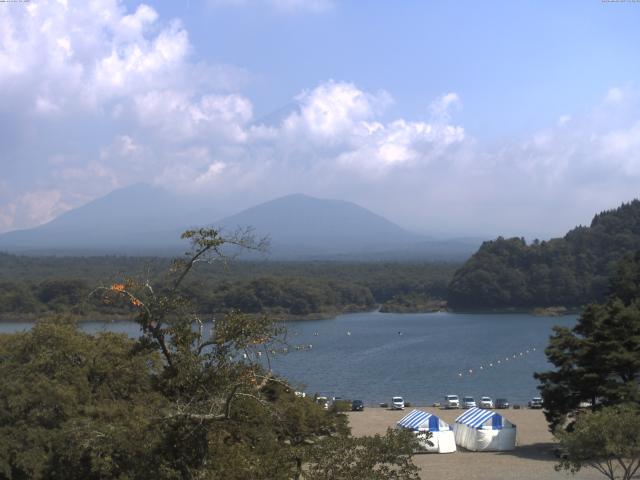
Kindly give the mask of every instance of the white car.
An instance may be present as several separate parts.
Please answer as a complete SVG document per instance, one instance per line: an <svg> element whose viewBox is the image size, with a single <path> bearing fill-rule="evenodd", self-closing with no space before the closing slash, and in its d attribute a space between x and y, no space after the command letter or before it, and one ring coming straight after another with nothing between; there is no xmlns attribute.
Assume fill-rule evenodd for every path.
<svg viewBox="0 0 640 480"><path fill-rule="evenodd" d="M453 408L457 409L461 407L460 406L459 397L456 395L446 395L445 398L444 404L444 408L448 409Z"/></svg>
<svg viewBox="0 0 640 480"><path fill-rule="evenodd" d="M528 407L532 409L542 409L543 407L543 399L540 397L533 397L531 401L528 402Z"/></svg>
<svg viewBox="0 0 640 480"><path fill-rule="evenodd" d="M477 406L474 398L469 396L465 396L464 398L463 396L463 408L467 409L468 408L474 408Z"/></svg>
<svg viewBox="0 0 640 480"><path fill-rule="evenodd" d="M394 410L403 410L405 407L405 405L403 397L397 396L393 397L392 396L391 409Z"/></svg>
<svg viewBox="0 0 640 480"><path fill-rule="evenodd" d="M327 397L325 396L318 396L316 399L316 403L322 407L322 408L327 409L329 408L329 402Z"/></svg>
<svg viewBox="0 0 640 480"><path fill-rule="evenodd" d="M492 409L494 408L494 404L491 398L486 396L482 396L480 400L480 408L487 409Z"/></svg>

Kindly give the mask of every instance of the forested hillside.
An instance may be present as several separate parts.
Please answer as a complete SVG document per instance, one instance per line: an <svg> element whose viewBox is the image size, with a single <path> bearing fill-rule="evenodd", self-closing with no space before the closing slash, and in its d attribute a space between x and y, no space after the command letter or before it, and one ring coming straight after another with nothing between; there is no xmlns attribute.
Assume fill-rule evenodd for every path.
<svg viewBox="0 0 640 480"><path fill-rule="evenodd" d="M338 313L371 310L380 305L387 311L422 311L439 308L446 295L446 288L459 264L430 263L286 262L265 262L234 262L227 268L220 264L200 264L183 285L184 293L195 303L194 307L202 313L218 313L235 309L247 313L265 313L285 317L330 316ZM127 313L128 305L115 303L103 304L100 296L90 294L98 286L126 282L129 277L141 281L150 280L162 286L164 272L170 267L169 259L148 257L31 257L0 254L0 319L25 319L51 313L73 313L82 318L98 318Z"/></svg>
<svg viewBox="0 0 640 480"><path fill-rule="evenodd" d="M524 308L554 306L577 307L589 302L602 301L607 292L609 277L615 272L616 262L626 254L630 254L640 249L640 201L634 200L613 210L605 211L595 216L588 227L580 226L569 231L564 237L545 241L537 241L527 244L523 238L499 238L493 241L485 242L455 275L449 287L448 303L451 308L458 309L487 308Z"/></svg>

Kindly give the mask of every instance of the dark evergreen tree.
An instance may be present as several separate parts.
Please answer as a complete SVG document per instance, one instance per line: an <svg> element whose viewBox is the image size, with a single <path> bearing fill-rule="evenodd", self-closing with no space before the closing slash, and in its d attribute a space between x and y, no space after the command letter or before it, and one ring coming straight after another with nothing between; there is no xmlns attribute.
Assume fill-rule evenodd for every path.
<svg viewBox="0 0 640 480"><path fill-rule="evenodd" d="M498 239L485 243L455 274L449 286L448 297L449 306L455 309L500 308L525 308L554 306L579 307L587 303L604 301L607 293L607 280L614 273L618 261L624 256L640 249L640 200L635 200L614 210L603 212L594 217L589 227L580 226L567 233L564 237L541 242L536 240L529 245L522 238Z"/></svg>
<svg viewBox="0 0 640 480"><path fill-rule="evenodd" d="M640 376L640 254L625 257L620 263L617 274L611 283L611 292L603 304L592 304L586 307L574 328L556 327L546 350L547 357L556 368L552 371L534 374L541 384L540 388L544 402L546 416L552 429L569 426L579 411L581 402L589 402L594 411L604 406L640 402L640 389L638 383Z"/></svg>

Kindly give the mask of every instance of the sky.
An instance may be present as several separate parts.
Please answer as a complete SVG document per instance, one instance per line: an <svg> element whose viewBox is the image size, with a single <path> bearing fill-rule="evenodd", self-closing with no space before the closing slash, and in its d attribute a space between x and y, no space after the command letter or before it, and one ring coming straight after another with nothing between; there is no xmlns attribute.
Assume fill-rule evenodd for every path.
<svg viewBox="0 0 640 480"><path fill-rule="evenodd" d="M640 175L640 3L631 1L496 1L232 0L133 1L129 0L32 0L0 4L0 232L35 226L119 188L143 181L215 203L218 211L230 213L292 192L354 201L413 231L440 236L521 236L543 238L562 235L573 226L588 223L594 214L639 196Z"/></svg>

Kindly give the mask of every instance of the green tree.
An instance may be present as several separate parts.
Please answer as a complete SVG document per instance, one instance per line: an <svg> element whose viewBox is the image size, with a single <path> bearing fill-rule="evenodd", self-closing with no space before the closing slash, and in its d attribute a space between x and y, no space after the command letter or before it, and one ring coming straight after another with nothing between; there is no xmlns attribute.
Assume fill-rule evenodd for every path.
<svg viewBox="0 0 640 480"><path fill-rule="evenodd" d="M455 274L449 286L447 299L453 309L501 308L516 307L525 308L555 306L578 307L587 303L605 301L607 292L606 279L612 276L620 259L640 249L640 200L634 200L613 210L603 212L595 216L588 227L580 226L571 230L563 237L541 242L535 241L529 245L521 238L499 238L484 243L480 248Z"/></svg>
<svg viewBox="0 0 640 480"><path fill-rule="evenodd" d="M0 479L74 479L143 478L150 461L149 453L155 447L162 424L155 419L165 417L169 402L153 387L154 378L161 373L162 364L156 352L136 349L134 342L122 335L103 333L93 336L78 331L72 323L60 320L39 322L30 332L0 335Z"/></svg>
<svg viewBox="0 0 640 480"><path fill-rule="evenodd" d="M562 459L556 470L565 469L574 473L586 466L592 467L611 480L628 480L635 478L640 466L640 413L636 404L626 406L606 407L596 413L584 413L579 415L571 431L559 434Z"/></svg>
<svg viewBox="0 0 640 480"><path fill-rule="evenodd" d="M262 248L246 231L227 238L210 228L185 232L182 237L191 240L192 249L185 258L175 262L169 276L158 285L146 279L112 284L95 290L107 301L125 303L136 312L142 335L138 340L107 333L92 336L82 332L68 321L41 321L29 332L0 336L0 454L0 480L45 479L213 479L238 480L298 478L315 467L317 450L336 458L343 443L358 445L354 455L382 472L396 464L398 480L415 478L406 446L400 437L388 436L384 440L350 439L345 417L325 411L309 399L298 398L284 380L277 378L269 368L270 353L281 339L279 327L265 317L231 312L208 323L198 315L183 281L201 263L227 259L227 247ZM348 463L333 479L367 479L366 470L358 468L359 460L350 470Z"/></svg>
<svg viewBox="0 0 640 480"><path fill-rule="evenodd" d="M546 350L547 358L557 368L552 371L534 374L541 384L540 389L545 403L545 414L552 430L561 427L570 426L582 402L589 402L593 411L602 406L640 401L638 379L640 375L640 279L640 254L633 257L627 257L620 262L618 272L611 282L611 292L607 301L602 304L592 304L585 308L577 324L572 328L556 327Z"/></svg>
<svg viewBox="0 0 640 480"><path fill-rule="evenodd" d="M556 327L546 350L547 357L556 368L552 371L534 374L539 381L545 407L545 414L552 430L570 425L583 402L590 402L593 410L609 405L640 401L638 382L640 375L640 298L637 294L640 290L640 255L624 258L620 265L617 276L613 279L611 292L607 301L602 304L593 304L586 307L574 328Z"/></svg>
<svg viewBox="0 0 640 480"><path fill-rule="evenodd" d="M357 438L345 436L336 437L322 443L316 448L311 451L308 469L304 474L304 478L316 480L366 479L371 480L382 480L395 479L418 480L418 469L411 461L411 455L419 448L414 432L403 430L399 431L388 429L384 436L376 435L372 437Z"/></svg>

